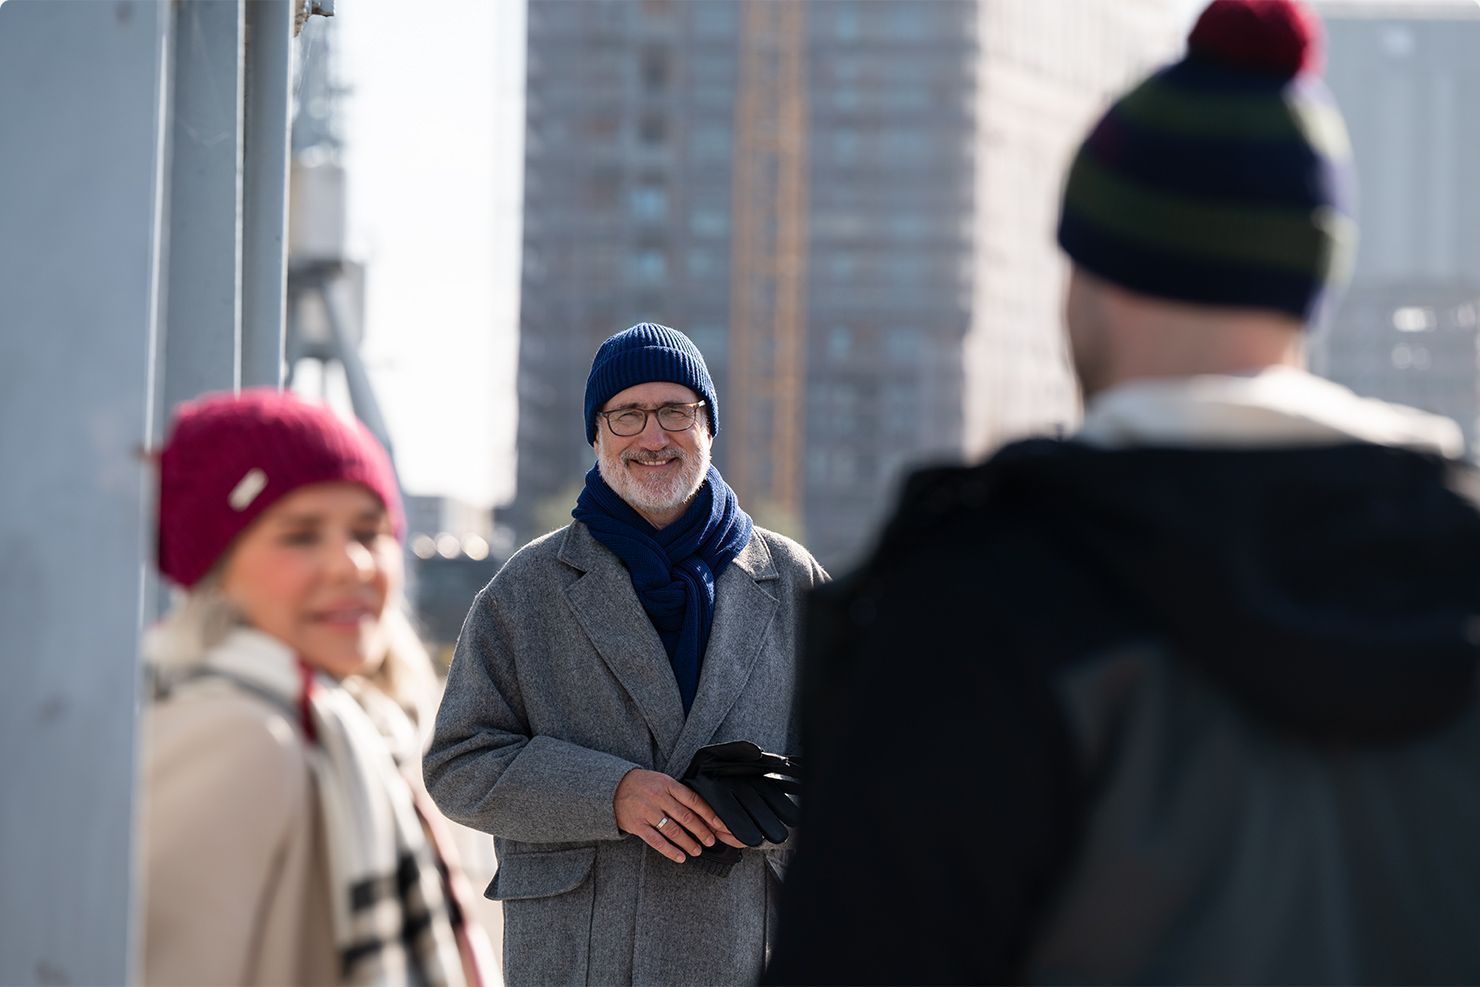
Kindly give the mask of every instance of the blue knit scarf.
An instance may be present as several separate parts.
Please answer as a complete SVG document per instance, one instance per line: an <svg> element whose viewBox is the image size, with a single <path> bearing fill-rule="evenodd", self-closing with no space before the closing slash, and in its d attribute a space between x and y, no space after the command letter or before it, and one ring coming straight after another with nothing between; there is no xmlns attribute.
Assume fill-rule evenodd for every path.
<svg viewBox="0 0 1480 987"><path fill-rule="evenodd" d="M750 517L739 508L736 496L712 465L693 502L681 516L665 528L656 529L611 489L593 465L571 516L588 527L595 538L613 552L628 569L636 593L668 653L686 716L692 706L711 629L716 601L715 586L717 577L748 543L754 526Z"/></svg>

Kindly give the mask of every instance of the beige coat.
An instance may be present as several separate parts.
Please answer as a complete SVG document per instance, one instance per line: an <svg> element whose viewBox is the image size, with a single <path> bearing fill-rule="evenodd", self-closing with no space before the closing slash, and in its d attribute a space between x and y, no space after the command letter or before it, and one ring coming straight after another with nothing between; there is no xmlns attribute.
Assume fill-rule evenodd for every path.
<svg viewBox="0 0 1480 987"><path fill-rule="evenodd" d="M151 707L146 715L142 812L143 974L145 984L332 984L338 979L326 858L308 763L299 731L279 709L224 682L203 682Z"/></svg>

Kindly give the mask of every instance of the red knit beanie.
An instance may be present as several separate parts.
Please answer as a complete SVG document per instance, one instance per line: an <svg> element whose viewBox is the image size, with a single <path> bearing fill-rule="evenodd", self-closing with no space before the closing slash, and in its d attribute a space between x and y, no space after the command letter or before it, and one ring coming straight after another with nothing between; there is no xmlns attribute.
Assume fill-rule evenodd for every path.
<svg viewBox="0 0 1480 987"><path fill-rule="evenodd" d="M404 525L396 477L387 453L373 435L359 422L346 422L329 408L271 388L255 388L236 394L210 394L180 405L161 454L158 524L158 560L161 573L185 588L193 587L216 563L238 535L274 503L298 488L322 482L361 483L385 505L398 539L403 535Z"/></svg>

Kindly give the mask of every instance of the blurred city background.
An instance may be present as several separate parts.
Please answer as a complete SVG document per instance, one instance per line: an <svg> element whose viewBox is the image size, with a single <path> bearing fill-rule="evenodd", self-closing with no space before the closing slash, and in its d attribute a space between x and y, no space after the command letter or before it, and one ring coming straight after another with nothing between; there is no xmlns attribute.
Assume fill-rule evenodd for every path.
<svg viewBox="0 0 1480 987"><path fill-rule="evenodd" d="M579 426L590 356L604 336L644 319L685 330L707 355L723 410L716 462L758 522L800 538L835 573L865 552L905 470L927 461L980 457L1016 436L1073 430L1080 409L1059 333L1063 264L1052 237L1067 156L1114 91L1177 53L1201 0L456 0L410 6L381 0L297 0L44 3L13 0L0 5L0 409L8 476L0 532L7 556L0 606L13 687L0 702L0 746L50 753L11 764L9 789L47 792L40 829L16 799L0 815L0 870L11 890L0 904L8 939L45 958L20 980L108 982L127 946L118 903L127 899L133 715L116 697L137 694L136 632L162 605L151 562L151 482L137 452L158 443L168 407L205 390L283 381L358 415L391 445L409 504L414 599L427 640L444 662L472 597L520 543L565 523L591 454ZM1351 286L1312 343L1313 368L1359 391L1452 416L1474 448L1480 409L1480 182L1480 4L1473 0L1322 0L1329 84L1346 116L1359 170L1361 244ZM81 866L96 879L34 907L28 891Z"/></svg>
<svg viewBox="0 0 1480 987"><path fill-rule="evenodd" d="M429 632L445 643L454 635L468 596L518 544L565 523L591 456L577 422L589 359L603 337L640 320L658 321L687 331L708 357L725 414L716 461L757 521L802 539L835 572L864 552L906 469L930 460L980 457L1010 438L1073 428L1079 407L1060 336L1059 297L1065 268L1052 239L1060 184L1071 150L1113 90L1175 54L1201 4L1193 0L821 0L748 4L740 0L531 0L443 7L452 17L410 26L386 6L345 0L337 20L310 23L302 50L337 51L353 242L367 251L366 353L417 513L418 596ZM1361 247L1352 285L1311 344L1314 369L1362 392L1453 416L1473 444L1480 407L1476 353L1480 266L1480 194L1467 166L1479 153L1480 6L1470 0L1332 0L1317 5L1327 28L1327 79L1347 117L1361 179Z"/></svg>

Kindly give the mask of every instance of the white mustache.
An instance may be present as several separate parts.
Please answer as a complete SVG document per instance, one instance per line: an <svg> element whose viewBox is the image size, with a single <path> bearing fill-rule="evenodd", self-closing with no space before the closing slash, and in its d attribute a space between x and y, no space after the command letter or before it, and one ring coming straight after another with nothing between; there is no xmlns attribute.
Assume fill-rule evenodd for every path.
<svg viewBox="0 0 1480 987"><path fill-rule="evenodd" d="M633 461L644 463L662 463L671 460L682 462L685 458L684 452L675 446L660 450L640 450L634 449L624 450L621 454L621 461L625 463Z"/></svg>

